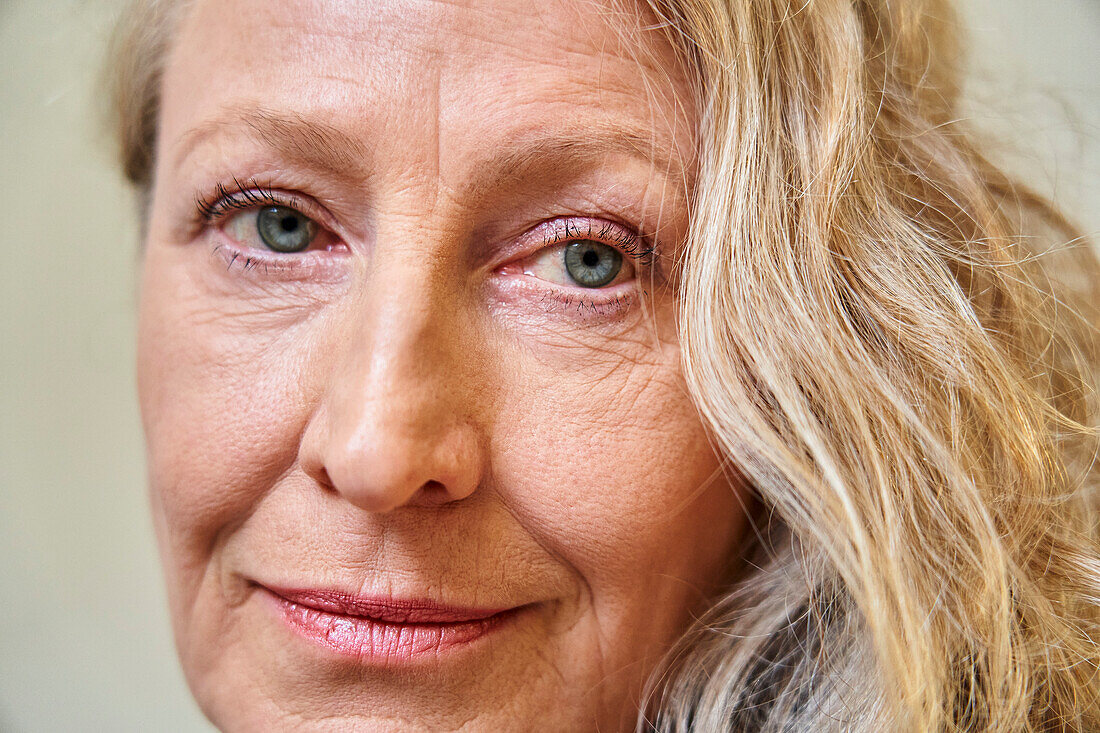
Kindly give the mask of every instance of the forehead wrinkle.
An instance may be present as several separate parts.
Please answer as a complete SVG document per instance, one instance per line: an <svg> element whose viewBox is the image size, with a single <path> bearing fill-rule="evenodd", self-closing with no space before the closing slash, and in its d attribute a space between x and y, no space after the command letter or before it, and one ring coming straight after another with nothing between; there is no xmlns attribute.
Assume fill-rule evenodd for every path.
<svg viewBox="0 0 1100 733"><path fill-rule="evenodd" d="M469 178L492 183L497 179L521 178L567 165L597 164L612 153L643 159L667 180L672 180L684 199L688 198L695 178L695 109L690 82L683 76L679 58L646 9L631 0L580 0L584 6L598 15L597 25L614 33L593 35L595 46L560 33L554 34L553 53L540 53L538 48L521 47L507 34L492 33L486 23L465 30L480 45L517 54L528 65L561 69L568 73L551 89L541 89L532 82L524 88L525 103L551 103L575 119L588 114L583 124L521 130L498 146L501 151L493 160L481 162L479 174ZM578 75L569 58L578 55L597 63L596 75ZM465 55L483 59L487 52L468 50ZM614 107L624 114L607 115ZM536 9L536 16L542 21L543 14ZM680 131L687 133L682 141Z"/></svg>
<svg viewBox="0 0 1100 733"><path fill-rule="evenodd" d="M277 153L285 162L303 167L316 169L335 178L359 177L370 152L362 141L317 116L291 111L277 111L251 103L231 103L222 106L217 114L193 127L181 135L173 161L177 170L186 158L203 144L222 135L243 134Z"/></svg>

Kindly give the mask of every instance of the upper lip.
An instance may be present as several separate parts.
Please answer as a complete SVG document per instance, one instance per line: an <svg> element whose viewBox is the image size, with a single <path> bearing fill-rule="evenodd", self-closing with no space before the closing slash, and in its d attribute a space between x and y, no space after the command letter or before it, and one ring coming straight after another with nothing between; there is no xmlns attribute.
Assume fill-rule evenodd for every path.
<svg viewBox="0 0 1100 733"><path fill-rule="evenodd" d="M331 613L368 619L390 624L441 624L470 622L486 619L513 609L511 607L487 608L450 605L424 599L356 595L329 589L294 589L263 586L270 592L292 603Z"/></svg>

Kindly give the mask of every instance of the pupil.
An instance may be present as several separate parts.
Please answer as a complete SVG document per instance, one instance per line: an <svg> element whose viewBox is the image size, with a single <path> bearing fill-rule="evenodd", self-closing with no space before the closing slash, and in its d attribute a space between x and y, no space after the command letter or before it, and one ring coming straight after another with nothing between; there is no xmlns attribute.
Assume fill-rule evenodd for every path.
<svg viewBox="0 0 1100 733"><path fill-rule="evenodd" d="M594 249L590 249L582 255L582 260L585 265L589 267L594 267L598 265L599 261L599 254Z"/></svg>
<svg viewBox="0 0 1100 733"><path fill-rule="evenodd" d="M281 227L284 232L293 232L298 226L297 218L292 216L281 218Z"/></svg>

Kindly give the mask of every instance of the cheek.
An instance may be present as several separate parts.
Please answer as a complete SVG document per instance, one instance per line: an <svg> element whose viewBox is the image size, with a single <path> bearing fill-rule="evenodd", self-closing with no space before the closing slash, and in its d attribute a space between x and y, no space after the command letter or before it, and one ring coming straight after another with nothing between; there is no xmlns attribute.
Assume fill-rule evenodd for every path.
<svg viewBox="0 0 1100 733"><path fill-rule="evenodd" d="M545 362L529 367L513 408L500 416L497 472L503 485L510 486L513 508L530 532L578 576L585 596L577 613L589 612L600 617L598 634L619 637L611 647L625 653L641 644L666 642L719 577L742 528L743 516L738 489L726 480L680 377L675 347L656 352L651 343L639 344L635 358L605 356L602 362L592 357L569 365ZM631 643L623 643L623 634L633 637Z"/></svg>
<svg viewBox="0 0 1100 733"><path fill-rule="evenodd" d="M173 594L190 595L221 536L246 519L276 480L297 458L297 438L309 418L307 385L300 372L312 342L306 321L292 324L258 323L257 318L273 318L257 307L255 319L241 315L239 303L222 302L195 289L186 268L172 261L173 253L155 249L148 252L144 270L138 341L139 397L146 436L148 471L161 546Z"/></svg>

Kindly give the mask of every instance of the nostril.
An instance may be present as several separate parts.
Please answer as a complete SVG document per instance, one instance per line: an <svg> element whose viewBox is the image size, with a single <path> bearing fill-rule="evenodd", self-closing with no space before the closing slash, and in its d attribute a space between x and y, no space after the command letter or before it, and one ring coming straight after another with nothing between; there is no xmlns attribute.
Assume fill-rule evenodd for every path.
<svg viewBox="0 0 1100 733"><path fill-rule="evenodd" d="M300 463L303 472L321 486L328 490L336 490L335 484L326 468L321 462L313 460L302 460Z"/></svg>
<svg viewBox="0 0 1100 733"><path fill-rule="evenodd" d="M329 489L335 490L335 485L327 471L324 467L320 467L317 471L315 478L320 484Z"/></svg>
<svg viewBox="0 0 1100 733"><path fill-rule="evenodd" d="M451 501L451 493L442 482L434 480L429 480L420 487L419 492L424 501L431 504L440 503L445 503Z"/></svg>

